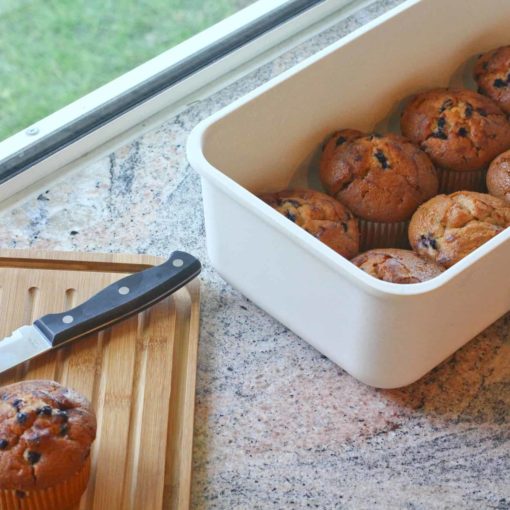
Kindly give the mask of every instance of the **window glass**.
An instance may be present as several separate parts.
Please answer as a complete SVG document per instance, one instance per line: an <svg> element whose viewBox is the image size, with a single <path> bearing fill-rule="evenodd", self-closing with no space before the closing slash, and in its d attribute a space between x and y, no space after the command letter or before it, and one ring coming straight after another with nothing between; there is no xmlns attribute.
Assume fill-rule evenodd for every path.
<svg viewBox="0 0 510 510"><path fill-rule="evenodd" d="M251 0L0 0L0 141L148 60L255 1Z"/></svg>

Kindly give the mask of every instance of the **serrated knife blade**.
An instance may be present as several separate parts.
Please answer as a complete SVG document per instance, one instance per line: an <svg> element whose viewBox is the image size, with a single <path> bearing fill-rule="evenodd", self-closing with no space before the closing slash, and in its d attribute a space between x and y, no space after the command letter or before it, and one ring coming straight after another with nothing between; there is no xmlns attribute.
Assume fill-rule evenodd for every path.
<svg viewBox="0 0 510 510"><path fill-rule="evenodd" d="M31 326L23 326L14 331L11 335L0 342L0 372L7 370L18 364L22 363L51 349L53 344L33 325Z"/></svg>

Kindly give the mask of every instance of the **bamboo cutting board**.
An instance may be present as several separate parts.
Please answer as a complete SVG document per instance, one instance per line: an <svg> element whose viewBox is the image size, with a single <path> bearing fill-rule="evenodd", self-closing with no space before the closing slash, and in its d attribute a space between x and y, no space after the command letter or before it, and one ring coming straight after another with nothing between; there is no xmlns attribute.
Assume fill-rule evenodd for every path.
<svg viewBox="0 0 510 510"><path fill-rule="evenodd" d="M1 385L25 379L53 379L78 391L90 399L96 411L98 422L97 438L92 450L92 471L88 488L79 506L80 510L184 509L189 507L195 382L199 319L199 282L195 280L171 296L147 310L108 329L88 336L60 349L45 354L0 376ZM93 254L0 250L0 338L7 336L15 329L47 313L58 312L75 306L108 285L130 273L161 263L163 259L140 255Z"/></svg>

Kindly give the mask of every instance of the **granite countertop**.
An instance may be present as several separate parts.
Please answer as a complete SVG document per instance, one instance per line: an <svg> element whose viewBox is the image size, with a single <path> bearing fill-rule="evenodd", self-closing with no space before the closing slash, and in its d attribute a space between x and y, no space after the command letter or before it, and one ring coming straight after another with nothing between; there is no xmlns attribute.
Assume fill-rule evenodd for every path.
<svg viewBox="0 0 510 510"><path fill-rule="evenodd" d="M85 251L146 253L163 256L178 248L188 251L203 260L201 322L197 382L192 495L193 508L257 509L274 508L397 508L422 509L445 508L510 508L510 314L506 315L416 384L397 390L379 390L363 386L224 282L211 266L207 258L199 178L186 163L185 146L188 133L202 119L402 1L382 0L368 7L184 111L111 154L52 180L46 187L25 196L1 212L0 241L3 247Z"/></svg>

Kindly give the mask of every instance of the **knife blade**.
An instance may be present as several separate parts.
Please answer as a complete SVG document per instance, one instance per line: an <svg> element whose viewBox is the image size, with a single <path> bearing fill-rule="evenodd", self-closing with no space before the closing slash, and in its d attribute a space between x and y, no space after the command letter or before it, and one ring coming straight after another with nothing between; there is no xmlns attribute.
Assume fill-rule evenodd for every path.
<svg viewBox="0 0 510 510"><path fill-rule="evenodd" d="M59 313L46 315L38 319L31 325L21 326L9 336L0 341L0 373L43 353L113 324L145 309L168 296L188 283L200 273L201 267L200 261L186 252L174 251L165 263L128 276L108 286L83 303L70 310Z"/></svg>

